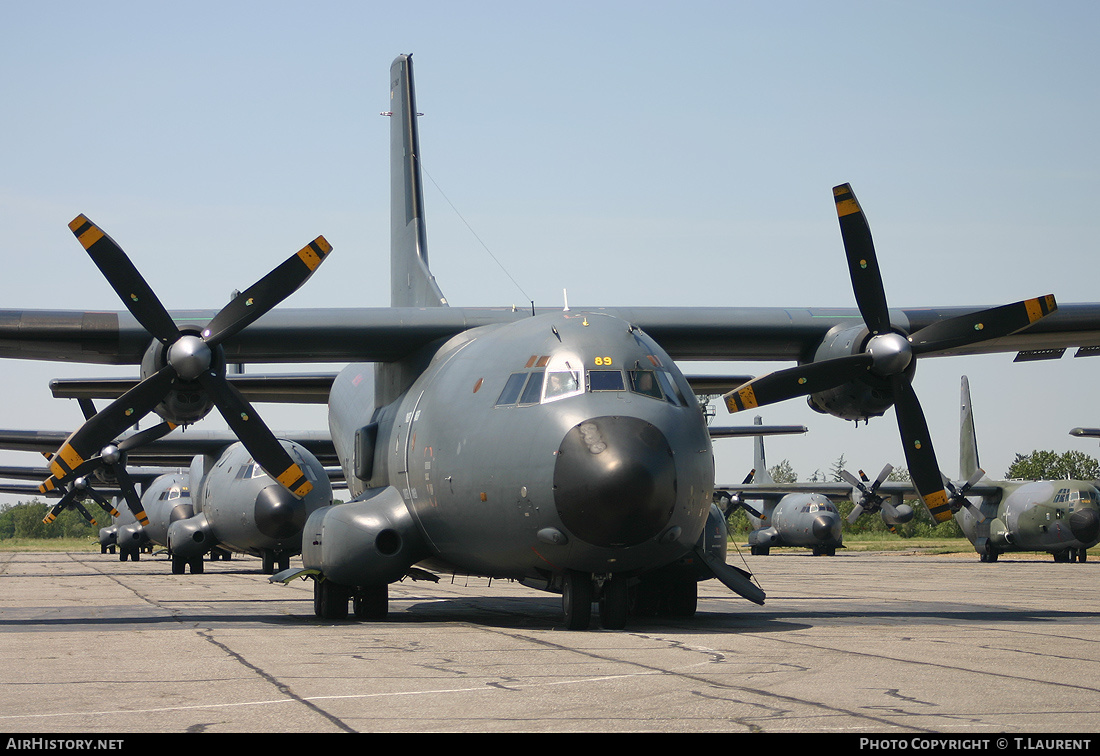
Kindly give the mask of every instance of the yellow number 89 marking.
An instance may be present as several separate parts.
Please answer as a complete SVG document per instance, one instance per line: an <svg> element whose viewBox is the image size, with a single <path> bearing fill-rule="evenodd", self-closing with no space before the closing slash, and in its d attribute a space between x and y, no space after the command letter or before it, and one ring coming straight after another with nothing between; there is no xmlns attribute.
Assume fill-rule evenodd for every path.
<svg viewBox="0 0 1100 756"><path fill-rule="evenodd" d="M612 365L612 358L609 356L596 356L595 359L595 365L600 366L608 366Z"/></svg>

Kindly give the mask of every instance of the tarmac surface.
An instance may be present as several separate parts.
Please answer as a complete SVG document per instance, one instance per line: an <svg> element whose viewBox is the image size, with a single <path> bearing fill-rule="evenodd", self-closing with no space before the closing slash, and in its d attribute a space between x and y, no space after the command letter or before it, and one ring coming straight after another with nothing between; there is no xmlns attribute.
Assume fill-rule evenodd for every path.
<svg viewBox="0 0 1100 756"><path fill-rule="evenodd" d="M325 621L314 617L311 581L271 584L254 558L207 562L204 575L172 575L166 558L146 555L136 563L94 553L0 552L0 639L5 670L0 682L0 733L364 732L805 732L914 734L1085 733L1100 730L1100 566L1008 555L985 565L974 554L946 556L844 552L829 558L777 549L768 557L731 554L730 563L748 563L769 596L764 606L751 605L713 580L700 584L699 611L693 621L635 620L623 632L563 630L559 597L505 581L444 577L439 583L405 582L391 586L391 613L385 622Z"/></svg>

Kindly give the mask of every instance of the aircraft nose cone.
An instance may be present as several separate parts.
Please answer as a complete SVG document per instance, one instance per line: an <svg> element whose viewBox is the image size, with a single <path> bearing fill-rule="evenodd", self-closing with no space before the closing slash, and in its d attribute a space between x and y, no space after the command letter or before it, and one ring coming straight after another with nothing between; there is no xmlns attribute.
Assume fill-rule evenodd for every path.
<svg viewBox="0 0 1100 756"><path fill-rule="evenodd" d="M555 503L563 524L578 538L596 546L617 547L636 545L659 534L668 523L676 504L676 472L672 451L663 433L653 425L639 418L607 416L587 420L573 427L566 435L559 447L554 476Z"/></svg>
<svg viewBox="0 0 1100 756"><path fill-rule="evenodd" d="M296 498L283 485L273 484L266 487L257 494L254 513L257 527L262 534L275 539L289 538L301 532L307 518L304 502Z"/></svg>
<svg viewBox="0 0 1100 756"><path fill-rule="evenodd" d="M841 533L841 525L839 517L834 516L820 515L814 519L812 526L812 532L815 538L822 541L836 541L840 539Z"/></svg>
<svg viewBox="0 0 1100 756"><path fill-rule="evenodd" d="M1069 519L1070 529L1076 539L1082 542L1090 542L1095 540L1100 533L1100 515L1095 509L1085 509L1074 512Z"/></svg>

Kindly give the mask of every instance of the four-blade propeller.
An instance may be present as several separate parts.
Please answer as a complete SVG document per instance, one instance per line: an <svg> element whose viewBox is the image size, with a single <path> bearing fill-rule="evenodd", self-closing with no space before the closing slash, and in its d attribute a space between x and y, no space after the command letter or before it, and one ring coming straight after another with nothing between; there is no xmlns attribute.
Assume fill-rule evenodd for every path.
<svg viewBox="0 0 1100 756"><path fill-rule="evenodd" d="M259 465L300 499L313 487L245 398L227 380L220 345L273 308L302 285L332 250L323 236L316 239L235 298L199 332L179 329L165 308L122 249L97 226L81 214L68 225L134 317L165 349L165 364L90 419L70 436L50 461L51 477L43 483L43 491L77 478L83 465L123 432L159 405L175 385L197 384L209 396L230 427Z"/></svg>
<svg viewBox="0 0 1100 756"><path fill-rule="evenodd" d="M1054 312L1056 305L1053 294L936 322L910 335L891 324L884 290L869 226L849 184L834 187L834 197L853 287L860 313L870 334L862 353L803 365L759 377L724 395L730 413L832 389L870 374L889 382L907 464L915 487L934 518L941 523L952 515L922 409L911 384L912 377L911 362L920 355L959 347L1009 335Z"/></svg>

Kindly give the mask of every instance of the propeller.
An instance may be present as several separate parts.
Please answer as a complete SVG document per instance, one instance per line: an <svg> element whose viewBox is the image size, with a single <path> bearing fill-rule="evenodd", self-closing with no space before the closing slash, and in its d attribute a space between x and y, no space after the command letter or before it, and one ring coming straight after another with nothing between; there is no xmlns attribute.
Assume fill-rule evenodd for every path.
<svg viewBox="0 0 1100 756"><path fill-rule="evenodd" d="M744 501L743 492L715 491L716 497L722 497L726 499L725 511L727 515L734 510L739 507L758 519L762 519L763 515ZM747 485L751 484L755 476L756 470L752 469L743 481L741 485Z"/></svg>
<svg viewBox="0 0 1100 756"><path fill-rule="evenodd" d="M145 378L74 432L51 459L51 476L43 484L43 491L73 479L86 461L160 404L175 384L198 383L259 465L300 499L313 488L311 484L246 399L227 381L221 344L272 309L303 284L332 250L322 235L303 248L227 304L201 331L181 331L128 257L111 238L83 214L68 225L134 317L165 348L166 364ZM124 465L115 467L125 476Z"/></svg>
<svg viewBox="0 0 1100 756"><path fill-rule="evenodd" d="M854 502L855 506L847 519L850 524L854 523L863 512L873 513L885 508L889 514L896 514L896 510L888 497L884 497L878 494L877 490L895 468L887 463L873 483L868 479L863 470L859 470L859 479L854 476L846 470L839 472L842 478L860 492L859 500Z"/></svg>
<svg viewBox="0 0 1100 756"><path fill-rule="evenodd" d="M68 489L62 497L47 513L43 520L44 524L52 524L66 507L71 506L81 513L94 528L98 524L81 502L85 498L93 498L111 517L116 517L120 514L110 501L95 491L84 477L78 477L70 484Z"/></svg>
<svg viewBox="0 0 1100 756"><path fill-rule="evenodd" d="M944 485L950 491L949 504L952 512L958 512L962 508L967 508L979 523L986 521L986 517L981 511L980 507L972 503L966 496L973 486L979 482L985 475L985 471L979 468L973 475L958 488L945 476L943 476Z"/></svg>
<svg viewBox="0 0 1100 756"><path fill-rule="evenodd" d="M849 184L841 184L833 190L848 266L858 307L870 335L862 353L807 364L761 376L724 395L730 413L832 389L870 374L889 382L906 460L915 487L936 521L943 522L952 516L923 411L911 384L913 372L909 367L918 356L1010 335L1054 312L1057 307L1053 294L935 322L910 335L891 324L885 293L868 222Z"/></svg>

